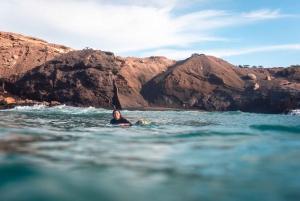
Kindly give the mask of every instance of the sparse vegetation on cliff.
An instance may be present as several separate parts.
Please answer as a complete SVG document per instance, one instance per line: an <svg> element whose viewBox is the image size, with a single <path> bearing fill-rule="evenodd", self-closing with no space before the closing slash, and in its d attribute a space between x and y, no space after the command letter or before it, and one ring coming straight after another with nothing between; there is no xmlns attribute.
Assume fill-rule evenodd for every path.
<svg viewBox="0 0 300 201"><path fill-rule="evenodd" d="M293 66L286 68L281 71L278 72L279 75L285 77L286 77L290 80L291 80L295 81L300 82L300 65L293 65Z"/></svg>

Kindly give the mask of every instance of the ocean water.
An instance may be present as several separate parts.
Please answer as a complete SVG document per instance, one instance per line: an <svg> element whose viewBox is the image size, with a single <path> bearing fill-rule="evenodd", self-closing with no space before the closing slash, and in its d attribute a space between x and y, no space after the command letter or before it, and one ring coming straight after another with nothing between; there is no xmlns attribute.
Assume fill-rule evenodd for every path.
<svg viewBox="0 0 300 201"><path fill-rule="evenodd" d="M154 201L227 200L245 201L250 200L279 201L283 200L296 201L300 200L300 110L295 110L286 115L277 115L245 113L239 111L231 112L167 111L122 111L122 115L133 123L142 117L152 123L146 126L118 127L107 124L112 117L110 110L91 108L31 106L33 107L19 107L8 110L0 110L0 201L57 201L61 200L84 201L89 200L136 201Z"/></svg>

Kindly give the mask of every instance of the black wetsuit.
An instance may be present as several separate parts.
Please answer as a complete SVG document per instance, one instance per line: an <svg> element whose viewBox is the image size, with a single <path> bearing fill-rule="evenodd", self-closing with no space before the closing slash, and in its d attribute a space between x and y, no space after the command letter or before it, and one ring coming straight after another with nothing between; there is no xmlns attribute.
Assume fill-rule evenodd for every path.
<svg viewBox="0 0 300 201"><path fill-rule="evenodd" d="M117 124L130 123L128 124L132 125L128 120L124 119L120 119L118 120L112 119L110 122L110 124Z"/></svg>

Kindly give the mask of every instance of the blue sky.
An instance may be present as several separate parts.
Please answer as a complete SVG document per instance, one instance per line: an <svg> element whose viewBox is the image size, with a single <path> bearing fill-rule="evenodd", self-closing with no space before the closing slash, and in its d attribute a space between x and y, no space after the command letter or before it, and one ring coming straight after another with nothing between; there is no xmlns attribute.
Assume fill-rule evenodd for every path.
<svg viewBox="0 0 300 201"><path fill-rule="evenodd" d="M179 60L184 59L197 52L219 57L235 65L243 64L256 65L262 65L266 67L285 67L295 64L300 64L300 0L294 0L167 0L151 0L145 1L135 0L11 0L1 2L0 11L0 30L38 37L52 43L62 44L77 49L82 49L86 47L92 47L96 49L114 52L116 55L141 57L158 56L166 56L167 58Z"/></svg>

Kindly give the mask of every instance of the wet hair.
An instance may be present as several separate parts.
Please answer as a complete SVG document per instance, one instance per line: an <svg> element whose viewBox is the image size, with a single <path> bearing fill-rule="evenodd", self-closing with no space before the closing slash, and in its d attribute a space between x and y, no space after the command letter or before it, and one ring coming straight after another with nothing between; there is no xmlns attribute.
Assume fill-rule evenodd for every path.
<svg viewBox="0 0 300 201"><path fill-rule="evenodd" d="M120 116L120 119L125 119L121 114L120 110L114 109L116 110L113 110L112 114L115 119L114 114L115 112L119 112Z"/></svg>

